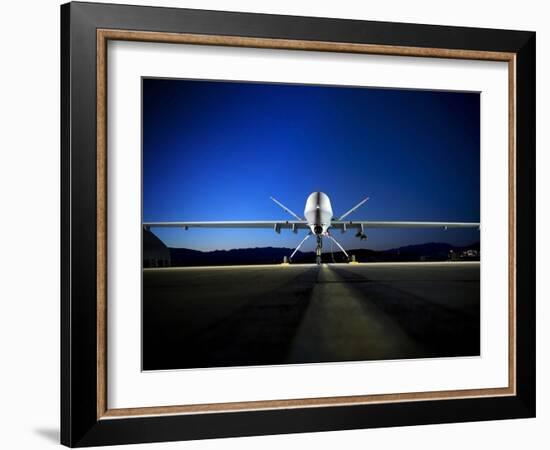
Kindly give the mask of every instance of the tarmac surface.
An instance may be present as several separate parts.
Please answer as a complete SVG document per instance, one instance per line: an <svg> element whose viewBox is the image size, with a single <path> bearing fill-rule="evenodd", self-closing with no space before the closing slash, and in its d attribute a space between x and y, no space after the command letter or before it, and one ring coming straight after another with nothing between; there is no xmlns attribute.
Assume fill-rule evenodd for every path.
<svg viewBox="0 0 550 450"><path fill-rule="evenodd" d="M444 262L440 263L389 263L208 267L149 269L143 270L143 370L154 370L255 365L466 356L477 356L480 352L480 280L479 262Z"/></svg>

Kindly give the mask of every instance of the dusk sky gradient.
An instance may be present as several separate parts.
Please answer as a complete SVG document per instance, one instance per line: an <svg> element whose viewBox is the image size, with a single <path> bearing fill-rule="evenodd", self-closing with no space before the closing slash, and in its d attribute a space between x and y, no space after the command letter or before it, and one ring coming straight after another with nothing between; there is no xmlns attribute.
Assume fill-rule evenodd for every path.
<svg viewBox="0 0 550 450"><path fill-rule="evenodd" d="M290 216L268 198L272 195L299 215L303 215L306 197L313 191L323 191L330 197L336 217L368 195L369 201L348 218L355 220L480 221L480 93L427 91L371 88L183 80L143 79L143 221L276 220L293 220ZM277 234L272 230L152 229L169 246L205 250L271 246L278 247L296 247L307 231L294 234L288 229ZM333 231L335 237L346 249L361 248L384 249L425 242L446 242L457 245L467 245L479 240L478 230L451 230L367 229L368 241L359 241L352 232ZM301 250L313 250L314 241L310 239Z"/></svg>

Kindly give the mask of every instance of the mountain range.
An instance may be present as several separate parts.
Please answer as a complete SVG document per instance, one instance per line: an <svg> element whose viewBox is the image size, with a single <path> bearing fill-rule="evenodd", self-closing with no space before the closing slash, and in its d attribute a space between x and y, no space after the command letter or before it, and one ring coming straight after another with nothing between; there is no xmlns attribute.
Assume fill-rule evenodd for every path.
<svg viewBox="0 0 550 450"><path fill-rule="evenodd" d="M261 264L275 264L283 262L283 258L290 255L295 249L280 247L251 248L224 250L217 250L205 252L183 248L169 248L172 267L185 266L230 265ZM480 245L478 241L470 245L461 247L445 243L429 243L399 247L386 250L354 249L347 251L350 256L354 255L358 262L388 262L411 261L444 261L452 259L465 260L479 260ZM298 263L310 263L315 261L315 252L302 252L298 251L291 262ZM341 251L332 253L326 248L323 254L323 262L345 262L344 255Z"/></svg>

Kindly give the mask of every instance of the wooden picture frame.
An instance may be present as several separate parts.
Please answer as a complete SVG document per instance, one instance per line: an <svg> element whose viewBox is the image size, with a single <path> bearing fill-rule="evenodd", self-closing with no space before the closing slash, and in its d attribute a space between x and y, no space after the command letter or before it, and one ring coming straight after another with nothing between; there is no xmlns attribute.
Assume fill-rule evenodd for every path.
<svg viewBox="0 0 550 450"><path fill-rule="evenodd" d="M69 3L61 7L61 122L61 189L62 214L61 279L61 442L69 446L83 446L348 429L528 417L535 414L535 33L529 32L359 21L85 3ZM509 69L509 301L509 387L502 388L279 400L121 409L110 409L107 404L106 319L107 230L106 221L107 122L106 117L106 45L109 40L117 40L332 52L505 61Z"/></svg>

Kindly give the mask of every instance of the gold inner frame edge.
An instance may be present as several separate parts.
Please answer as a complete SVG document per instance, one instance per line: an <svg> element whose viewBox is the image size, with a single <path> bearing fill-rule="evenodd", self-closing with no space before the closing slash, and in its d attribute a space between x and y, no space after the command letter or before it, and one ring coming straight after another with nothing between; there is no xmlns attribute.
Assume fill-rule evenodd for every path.
<svg viewBox="0 0 550 450"><path fill-rule="evenodd" d="M97 419L113 419L125 417L228 412L337 406L414 401L509 396L516 395L516 141L516 53L453 49L397 46L318 41L276 39L233 36L189 34L107 29L98 29L96 33L97 38L96 59L97 157L96 161L97 179L96 191L97 195L96 217L97 235L97 370ZM508 234L509 256L509 292L508 387L494 388L403 393L254 401L109 409L107 402L107 200L107 44L110 40L240 47L387 55L497 61L508 62L509 86L508 90L509 102L508 123L509 147L508 161L509 177L509 230Z"/></svg>

